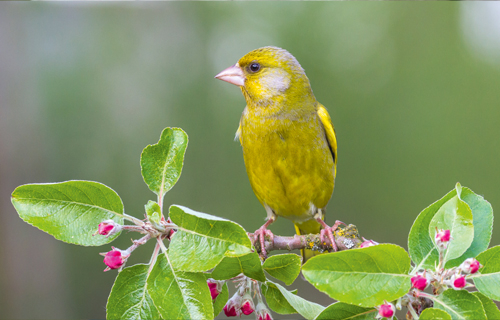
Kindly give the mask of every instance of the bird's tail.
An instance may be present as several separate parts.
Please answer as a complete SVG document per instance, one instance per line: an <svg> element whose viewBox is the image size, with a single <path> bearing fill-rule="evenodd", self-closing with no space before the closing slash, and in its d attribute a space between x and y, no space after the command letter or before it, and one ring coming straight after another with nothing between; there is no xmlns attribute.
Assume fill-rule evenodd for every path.
<svg viewBox="0 0 500 320"><path fill-rule="evenodd" d="M316 220L312 219L301 223L295 223L295 227L297 235L315 234L319 234L321 229L321 225ZM305 263L308 259L320 254L320 252L319 251L315 251L308 249L301 249L301 253L303 258L303 263Z"/></svg>

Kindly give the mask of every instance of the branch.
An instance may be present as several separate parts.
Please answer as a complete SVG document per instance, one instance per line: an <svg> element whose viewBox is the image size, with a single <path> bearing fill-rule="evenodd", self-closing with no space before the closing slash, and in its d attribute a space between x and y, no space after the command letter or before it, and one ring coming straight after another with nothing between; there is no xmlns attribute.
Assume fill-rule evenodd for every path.
<svg viewBox="0 0 500 320"><path fill-rule="evenodd" d="M326 236L326 241L322 242L319 234L311 234L307 235L296 235L292 237L274 236L274 240L272 243L267 235L265 238L265 247L266 251L281 250L309 249L315 251L323 252L331 249L331 243ZM334 233L335 242L339 251L357 248L363 243L363 239L359 234L355 225L351 224L345 227L339 227ZM261 251L260 243L253 233L247 233L257 251L260 253Z"/></svg>

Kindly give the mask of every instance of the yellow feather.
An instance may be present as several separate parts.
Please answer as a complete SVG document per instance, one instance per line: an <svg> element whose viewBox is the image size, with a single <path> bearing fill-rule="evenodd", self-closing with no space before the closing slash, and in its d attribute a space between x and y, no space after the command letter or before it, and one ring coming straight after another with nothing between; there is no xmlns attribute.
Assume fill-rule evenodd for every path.
<svg viewBox="0 0 500 320"><path fill-rule="evenodd" d="M318 108L317 113L320 118L321 122L323 126L334 158L335 166L336 168L337 158L337 143L335 131L330 117L325 107L319 103L318 104Z"/></svg>

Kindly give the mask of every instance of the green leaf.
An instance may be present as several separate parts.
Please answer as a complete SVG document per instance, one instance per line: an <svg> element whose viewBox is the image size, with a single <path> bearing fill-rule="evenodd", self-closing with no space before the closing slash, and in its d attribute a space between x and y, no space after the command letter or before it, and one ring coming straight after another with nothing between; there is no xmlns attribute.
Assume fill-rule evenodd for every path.
<svg viewBox="0 0 500 320"><path fill-rule="evenodd" d="M472 243L465 253L459 258L448 261L445 268L449 268L460 265L465 259L476 256L487 249L491 239L493 222L493 210L489 202L482 197L476 194L466 187L462 187L461 199L467 203L471 210L473 215L474 237Z"/></svg>
<svg viewBox="0 0 500 320"><path fill-rule="evenodd" d="M462 319L486 320L486 315L481 302L477 297L465 290L460 290L448 289L441 294L437 299L434 299L434 308L436 308L447 312L453 320Z"/></svg>
<svg viewBox="0 0 500 320"><path fill-rule="evenodd" d="M148 219L148 220L157 225L160 225L161 219L161 209L159 205L154 201L149 200L147 204L145 205L145 209Z"/></svg>
<svg viewBox="0 0 500 320"><path fill-rule="evenodd" d="M295 280L300 273L301 265L301 259L298 255L290 253L291 254L285 254L275 255L270 257L264 262L263 267L265 271L275 278L282 281L287 285L291 285Z"/></svg>
<svg viewBox="0 0 500 320"><path fill-rule="evenodd" d="M479 292L472 292L472 294L478 298L481 302L485 311L488 320L500 319L500 311L496 304L489 298L483 294Z"/></svg>
<svg viewBox="0 0 500 320"><path fill-rule="evenodd" d="M149 275L148 271L149 265L140 264L126 268L119 272L112 289L107 304L107 319L160 319L161 317L147 290L147 279Z"/></svg>
<svg viewBox="0 0 500 320"><path fill-rule="evenodd" d="M159 255L156 263L147 281L147 290L161 315L165 319L213 319L214 313L211 296L207 284L205 275L202 273L193 273L174 270L169 262L165 254Z"/></svg>
<svg viewBox="0 0 500 320"><path fill-rule="evenodd" d="M329 306L314 319L317 320L373 320L377 312L376 308L366 308L344 303L342 302L337 302Z"/></svg>
<svg viewBox="0 0 500 320"><path fill-rule="evenodd" d="M453 189L441 199L435 202L421 212L416 219L409 233L408 243L409 253L413 262L415 263L414 273L419 270L429 268L434 268L439 259L439 255L432 239L429 234L429 225L432 219L441 206L456 195L456 189Z"/></svg>
<svg viewBox="0 0 500 320"><path fill-rule="evenodd" d="M473 280L476 287L479 291L488 297L495 300L500 301L500 246L495 246L485 251L477 256L476 258L484 267L480 269L480 274L475 274L468 277Z"/></svg>
<svg viewBox="0 0 500 320"><path fill-rule="evenodd" d="M222 288L222 290L213 302L214 314L214 318L222 311L229 298L227 283L225 283Z"/></svg>
<svg viewBox="0 0 500 320"><path fill-rule="evenodd" d="M451 230L451 239L445 252L444 261L448 261L460 257L470 246L474 237L474 231L472 211L467 204L461 198L461 188L459 184L457 184L457 195L450 199L440 207L432 219L429 225L429 235L435 243L435 239L436 229Z"/></svg>
<svg viewBox="0 0 500 320"><path fill-rule="evenodd" d="M306 262L302 268L302 272L307 281L321 291L326 293L334 299L350 304L366 307L371 307L382 304L384 300L391 301L396 299L407 293L411 287L410 278L408 274L410 267L410 259L404 248L391 244L381 244L376 246L360 249L343 251L315 256Z"/></svg>
<svg viewBox="0 0 500 320"><path fill-rule="evenodd" d="M277 288L280 292L283 297L294 310L307 319L313 319L326 308L318 304L311 302L300 297L289 291L280 285L267 280L266 285L269 286L273 286ZM269 301L266 297L266 302L270 303Z"/></svg>
<svg viewBox="0 0 500 320"><path fill-rule="evenodd" d="M170 207L170 219L179 227L172 239L169 249L171 262L175 269L184 271L197 272L205 271L214 268L225 257L237 257L250 253L252 244L246 232L241 226L234 222L225 219L194 211L185 207L174 205Z"/></svg>
<svg viewBox="0 0 500 320"><path fill-rule="evenodd" d="M445 311L439 309L433 308L426 308L421 314L419 319L422 320L451 320L452 318L450 314L449 314Z"/></svg>
<svg viewBox="0 0 500 320"><path fill-rule="evenodd" d="M275 312L281 314L293 314L298 313L290 304L277 287L273 283L269 281L262 285L262 292L266 300L268 306Z"/></svg>
<svg viewBox="0 0 500 320"><path fill-rule="evenodd" d="M60 241L86 246L99 246L113 241L120 233L107 237L100 235L92 236L97 231L99 223L105 220L111 219L118 223L123 225L123 205L121 200L114 190L100 183L88 181L68 181L60 183L31 184L20 186L14 190L11 200L20 217L28 223L50 234Z"/></svg>
<svg viewBox="0 0 500 320"><path fill-rule="evenodd" d="M183 165L184 157L188 142L187 134L181 128L165 128L162 133L160 139L157 144L147 146L143 151L141 155L141 172L145 182L151 190L158 195L159 199L162 199L165 193L173 187L180 177Z"/></svg>
<svg viewBox="0 0 500 320"><path fill-rule="evenodd" d="M261 261L257 253L251 253L243 256L237 257L225 257L216 267L211 274L211 277L217 280L224 280L232 278L236 276L241 273L253 279L258 281L265 282L266 278L262 268Z"/></svg>

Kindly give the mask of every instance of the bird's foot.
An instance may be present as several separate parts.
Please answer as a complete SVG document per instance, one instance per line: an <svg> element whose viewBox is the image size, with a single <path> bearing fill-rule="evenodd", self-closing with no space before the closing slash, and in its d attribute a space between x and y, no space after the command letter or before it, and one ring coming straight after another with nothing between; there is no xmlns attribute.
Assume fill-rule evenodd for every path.
<svg viewBox="0 0 500 320"><path fill-rule="evenodd" d="M269 219L266 223L254 232L254 236L259 239L260 247L261 247L261 251L260 253L264 260L267 259L267 252L265 248L265 237L268 236L271 243L274 243L274 234L268 229L266 228L275 220L273 219Z"/></svg>
<svg viewBox="0 0 500 320"><path fill-rule="evenodd" d="M337 220L333 226L331 227L326 224L322 219L318 217L317 220L322 226L324 228L320 230L320 238L322 243L325 243L326 238L328 238L331 244L333 253L338 251L338 249L333 234L341 224L346 225L346 224L341 221Z"/></svg>

